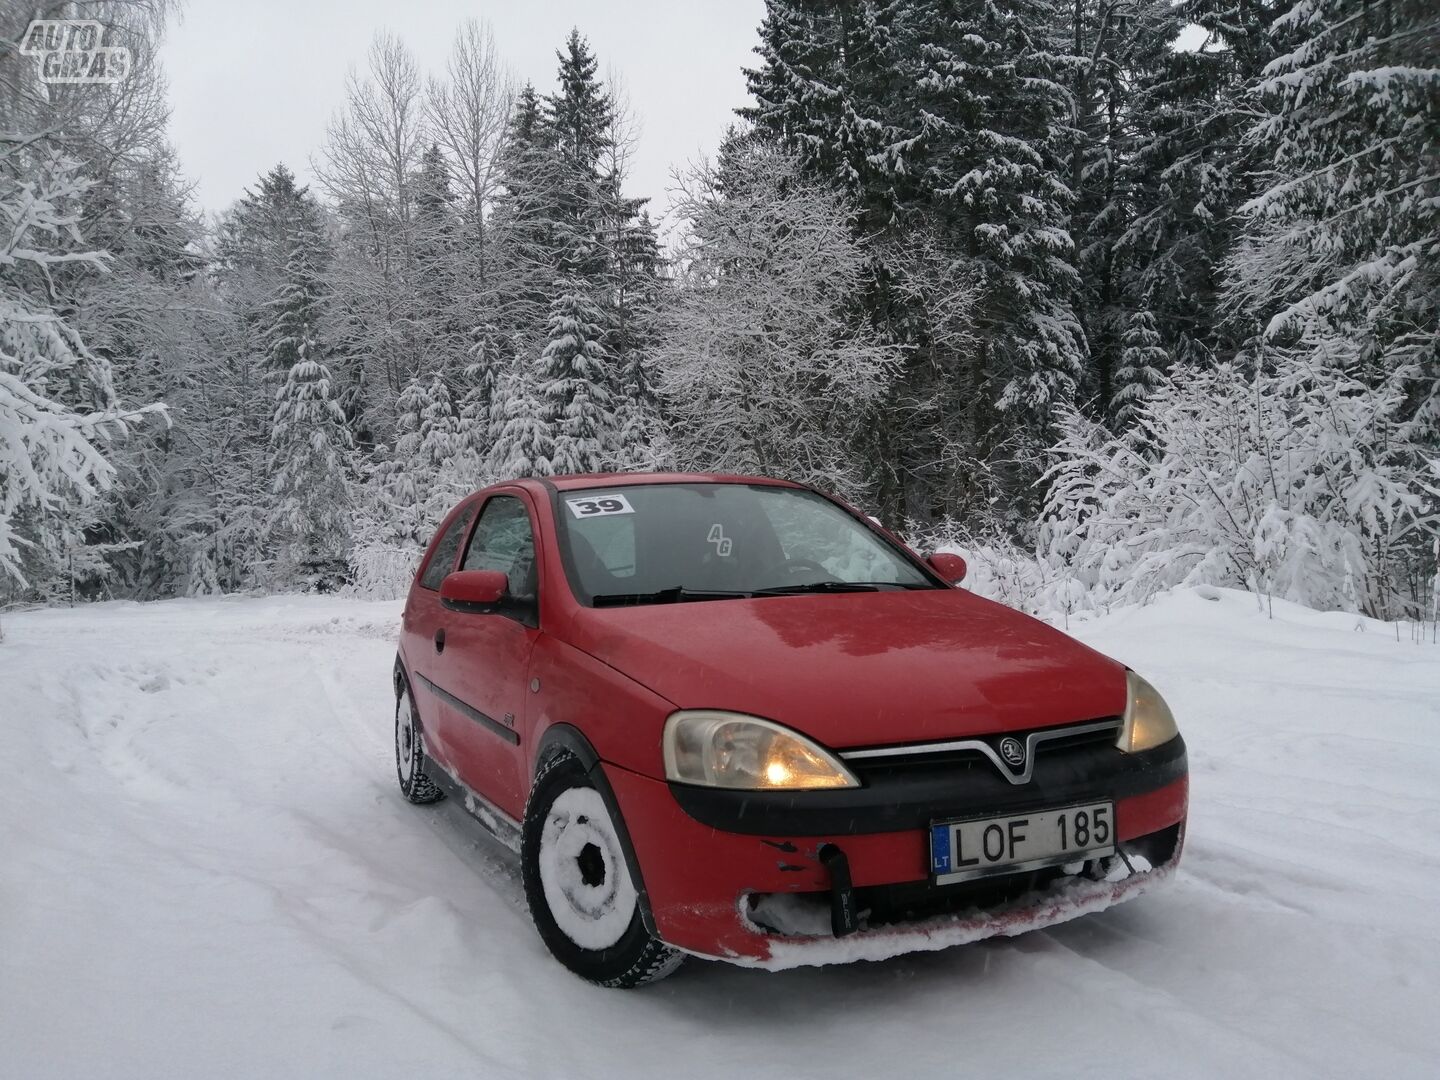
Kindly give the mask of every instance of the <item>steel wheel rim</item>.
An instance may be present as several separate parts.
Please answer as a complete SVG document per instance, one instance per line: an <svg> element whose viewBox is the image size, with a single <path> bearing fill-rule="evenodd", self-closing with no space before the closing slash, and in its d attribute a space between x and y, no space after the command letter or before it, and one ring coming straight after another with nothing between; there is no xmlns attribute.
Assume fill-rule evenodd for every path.
<svg viewBox="0 0 1440 1080"><path fill-rule="evenodd" d="M407 698L402 697L397 706L396 730L395 734L397 767L402 782L409 783L413 777L417 745L417 735L415 731L411 709Z"/></svg>
<svg viewBox="0 0 1440 1080"><path fill-rule="evenodd" d="M631 925L638 900L624 857L619 837L601 795L592 788L578 787L562 792L548 809L541 833L538 857L541 886L551 915L560 931L579 947L596 952L616 945Z"/></svg>

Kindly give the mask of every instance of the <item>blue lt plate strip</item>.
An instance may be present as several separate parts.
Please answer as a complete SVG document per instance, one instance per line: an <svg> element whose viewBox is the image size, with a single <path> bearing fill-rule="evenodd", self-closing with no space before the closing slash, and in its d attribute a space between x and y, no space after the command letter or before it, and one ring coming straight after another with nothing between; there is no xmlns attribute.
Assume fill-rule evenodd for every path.
<svg viewBox="0 0 1440 1080"><path fill-rule="evenodd" d="M931 842L932 872L939 874L949 872L951 856L950 849L951 831L949 825L938 825L932 827Z"/></svg>

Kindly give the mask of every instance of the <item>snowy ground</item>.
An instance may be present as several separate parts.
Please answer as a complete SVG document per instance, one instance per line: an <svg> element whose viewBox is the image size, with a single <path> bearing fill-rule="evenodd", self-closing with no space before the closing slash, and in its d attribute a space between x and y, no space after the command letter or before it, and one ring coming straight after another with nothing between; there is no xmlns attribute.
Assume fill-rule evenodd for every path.
<svg viewBox="0 0 1440 1080"><path fill-rule="evenodd" d="M609 992L580 983L548 958L530 927L512 859L452 806L410 808L392 779L389 679L395 605L308 597L109 605L6 616L0 654L0 724L7 768L0 792L0 1077L337 1076L631 1077L838 1076L1436 1076L1440 1063L1440 650L1384 625L1277 604L1271 621L1241 594L1187 592L1071 629L1146 674L1169 696L1192 749L1192 820L1184 868L1169 889L1047 932L877 963L770 974L696 962L647 992Z"/></svg>

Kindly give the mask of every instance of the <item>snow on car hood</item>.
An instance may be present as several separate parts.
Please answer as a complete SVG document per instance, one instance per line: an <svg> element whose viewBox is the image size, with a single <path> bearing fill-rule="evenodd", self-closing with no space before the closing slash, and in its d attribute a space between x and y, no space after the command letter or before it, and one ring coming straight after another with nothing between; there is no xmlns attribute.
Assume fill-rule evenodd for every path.
<svg viewBox="0 0 1440 1080"><path fill-rule="evenodd" d="M572 643L681 707L726 709L764 717L792 726L836 748L928 740L1023 729L1121 714L1125 704L1124 667L1038 620L960 589L804 595L581 610L575 621Z"/></svg>

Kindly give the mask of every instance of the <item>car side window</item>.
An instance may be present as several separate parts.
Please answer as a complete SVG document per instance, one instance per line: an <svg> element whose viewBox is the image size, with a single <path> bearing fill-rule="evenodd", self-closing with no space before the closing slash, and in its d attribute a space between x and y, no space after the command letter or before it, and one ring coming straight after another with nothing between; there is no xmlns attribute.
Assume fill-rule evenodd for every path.
<svg viewBox="0 0 1440 1080"><path fill-rule="evenodd" d="M520 499L512 496L498 495L490 498L484 505L464 559L462 570L498 570L506 574L509 582L509 594L516 599L532 599L536 592L535 548L533 532L528 511Z"/></svg>
<svg viewBox="0 0 1440 1080"><path fill-rule="evenodd" d="M449 574L454 566L456 556L465 533L474 517L474 509L472 505L455 517L437 543L432 557L427 565L419 583L424 588L431 590L438 590L445 576Z"/></svg>

